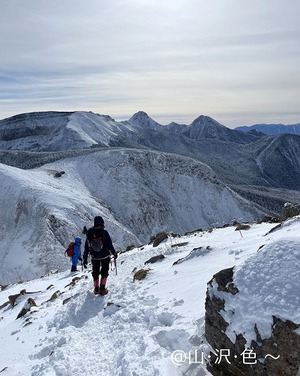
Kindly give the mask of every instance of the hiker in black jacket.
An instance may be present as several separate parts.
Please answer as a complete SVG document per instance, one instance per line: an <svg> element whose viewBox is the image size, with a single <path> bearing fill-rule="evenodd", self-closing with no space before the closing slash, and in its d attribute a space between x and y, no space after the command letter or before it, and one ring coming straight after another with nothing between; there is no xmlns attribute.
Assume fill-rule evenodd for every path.
<svg viewBox="0 0 300 376"><path fill-rule="evenodd" d="M94 293L97 294L104 295L108 293L108 291L105 287L109 271L110 258L112 254L117 259L117 253L112 243L111 238L109 234L104 228L104 219L100 216L94 217L94 226L87 230L86 234L87 238L86 244L83 257L83 264L86 269L87 266L88 254L91 253L92 263L92 273L94 284ZM101 275L100 286L99 283L99 275Z"/></svg>

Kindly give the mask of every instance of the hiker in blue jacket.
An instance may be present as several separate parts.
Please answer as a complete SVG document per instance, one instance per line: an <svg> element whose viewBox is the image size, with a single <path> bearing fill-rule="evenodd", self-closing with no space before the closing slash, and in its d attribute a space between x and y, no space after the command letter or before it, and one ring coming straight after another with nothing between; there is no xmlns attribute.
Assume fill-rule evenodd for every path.
<svg viewBox="0 0 300 376"><path fill-rule="evenodd" d="M76 272L77 270L78 260L82 261L81 254L81 238L77 237L76 236L74 246L73 255L71 259L72 263L71 272Z"/></svg>
<svg viewBox="0 0 300 376"><path fill-rule="evenodd" d="M92 262L92 273L94 285L94 293L97 294L104 295L108 293L106 286L107 278L109 274L109 270L110 260L111 255L117 259L117 253L112 243L111 237L108 232L104 228L104 219L100 216L94 217L94 226L87 230L86 234L87 238L85 249L83 257L83 264L86 269L87 263L88 255L91 254ZM100 285L99 283L99 277L101 275Z"/></svg>

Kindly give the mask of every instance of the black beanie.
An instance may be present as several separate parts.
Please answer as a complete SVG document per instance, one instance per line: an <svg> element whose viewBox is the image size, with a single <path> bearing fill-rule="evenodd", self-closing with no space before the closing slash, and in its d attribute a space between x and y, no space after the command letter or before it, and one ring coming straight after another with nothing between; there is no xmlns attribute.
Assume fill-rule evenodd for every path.
<svg viewBox="0 0 300 376"><path fill-rule="evenodd" d="M98 216L94 218L94 227L104 227L104 221L102 217L100 216Z"/></svg>

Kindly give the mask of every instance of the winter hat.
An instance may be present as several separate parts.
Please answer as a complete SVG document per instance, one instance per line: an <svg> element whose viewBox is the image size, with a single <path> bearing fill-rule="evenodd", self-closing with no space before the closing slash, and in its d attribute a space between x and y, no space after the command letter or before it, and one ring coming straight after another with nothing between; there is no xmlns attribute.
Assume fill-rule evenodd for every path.
<svg viewBox="0 0 300 376"><path fill-rule="evenodd" d="M94 219L94 227L104 227L104 221L102 217L100 216L96 216Z"/></svg>

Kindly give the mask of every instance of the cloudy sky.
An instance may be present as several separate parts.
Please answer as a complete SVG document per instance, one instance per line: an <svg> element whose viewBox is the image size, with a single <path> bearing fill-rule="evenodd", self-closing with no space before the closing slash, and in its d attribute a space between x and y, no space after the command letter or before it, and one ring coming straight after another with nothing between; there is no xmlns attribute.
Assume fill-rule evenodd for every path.
<svg viewBox="0 0 300 376"><path fill-rule="evenodd" d="M163 125L173 121L189 124L201 114L210 116L229 127L259 123L300 123L300 2L295 0L63 0L0 0L0 119L24 112L56 110L84 110L109 115L118 120L125 120L141 109Z"/></svg>

